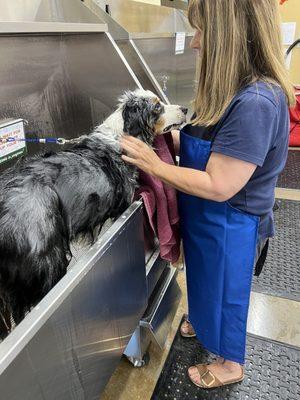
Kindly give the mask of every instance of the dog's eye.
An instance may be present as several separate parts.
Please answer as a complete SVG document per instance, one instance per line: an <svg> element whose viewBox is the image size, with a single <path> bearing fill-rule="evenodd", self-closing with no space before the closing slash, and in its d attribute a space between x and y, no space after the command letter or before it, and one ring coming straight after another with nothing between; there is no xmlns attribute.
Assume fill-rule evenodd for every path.
<svg viewBox="0 0 300 400"><path fill-rule="evenodd" d="M162 109L162 105L160 103L156 103L155 107L154 108L155 113L156 112L160 112Z"/></svg>

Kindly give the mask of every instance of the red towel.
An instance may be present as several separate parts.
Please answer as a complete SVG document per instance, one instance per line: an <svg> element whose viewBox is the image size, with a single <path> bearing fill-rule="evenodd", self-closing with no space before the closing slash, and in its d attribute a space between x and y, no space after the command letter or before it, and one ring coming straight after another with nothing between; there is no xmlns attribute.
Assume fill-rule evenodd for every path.
<svg viewBox="0 0 300 400"><path fill-rule="evenodd" d="M289 145L291 146L300 147L300 91L296 89L296 105L289 110L290 112L290 134Z"/></svg>
<svg viewBox="0 0 300 400"><path fill-rule="evenodd" d="M140 171L139 178L139 182L140 186L136 193L143 198L144 203L149 223L153 231L157 236L159 240L161 257L170 262L174 263L178 260L180 253L179 217L178 211L176 190L168 185L162 182L157 178ZM175 160L174 149L171 134L157 136L154 142L153 146L157 154L162 161L174 165L174 158Z"/></svg>

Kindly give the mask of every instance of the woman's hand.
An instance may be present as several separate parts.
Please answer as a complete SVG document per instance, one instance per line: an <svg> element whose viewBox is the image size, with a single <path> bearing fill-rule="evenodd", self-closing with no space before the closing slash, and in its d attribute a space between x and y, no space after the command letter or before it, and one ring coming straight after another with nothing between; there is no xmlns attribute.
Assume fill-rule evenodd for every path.
<svg viewBox="0 0 300 400"><path fill-rule="evenodd" d="M124 135L121 140L121 148L127 153L122 155L122 159L127 162L136 166L142 170L146 173L151 175L155 175L158 170L163 163L154 151L150 147L140 140L132 136Z"/></svg>

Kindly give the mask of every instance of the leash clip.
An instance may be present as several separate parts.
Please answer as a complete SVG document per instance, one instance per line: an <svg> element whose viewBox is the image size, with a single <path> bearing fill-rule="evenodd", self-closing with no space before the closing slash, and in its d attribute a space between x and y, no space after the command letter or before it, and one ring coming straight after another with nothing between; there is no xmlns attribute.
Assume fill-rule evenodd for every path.
<svg viewBox="0 0 300 400"><path fill-rule="evenodd" d="M56 140L57 144L62 145L63 145L68 141L66 139L62 138L57 138L57 142Z"/></svg>

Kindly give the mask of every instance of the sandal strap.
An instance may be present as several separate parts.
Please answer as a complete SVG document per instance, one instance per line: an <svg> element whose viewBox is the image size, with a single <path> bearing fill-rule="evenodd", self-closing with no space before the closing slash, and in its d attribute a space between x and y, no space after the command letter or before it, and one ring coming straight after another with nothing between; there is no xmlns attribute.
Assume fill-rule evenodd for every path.
<svg viewBox="0 0 300 400"><path fill-rule="evenodd" d="M237 382L243 379L244 377L244 369L241 365L241 373L242 371L241 377L232 381L227 382L223 382L214 375L209 369L206 364L197 364L196 367L199 373L200 377L201 387L208 388L220 387L228 384Z"/></svg>
<svg viewBox="0 0 300 400"><path fill-rule="evenodd" d="M203 386L209 388L214 386L215 387L223 386L223 384L208 368L204 365L198 364L200 365L196 365L197 368L199 372L201 383Z"/></svg>

